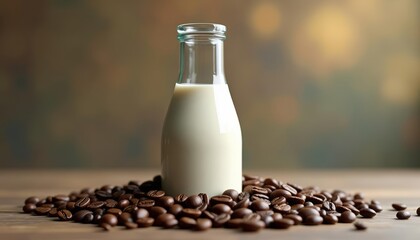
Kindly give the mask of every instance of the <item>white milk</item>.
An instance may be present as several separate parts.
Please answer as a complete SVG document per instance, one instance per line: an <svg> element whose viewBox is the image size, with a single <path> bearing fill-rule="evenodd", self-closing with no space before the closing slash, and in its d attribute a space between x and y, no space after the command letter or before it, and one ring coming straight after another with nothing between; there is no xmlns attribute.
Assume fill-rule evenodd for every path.
<svg viewBox="0 0 420 240"><path fill-rule="evenodd" d="M168 194L173 195L183 193L188 195L202 193L206 193L210 196L218 195L227 189L235 189L240 192L242 188L242 141L240 125L227 84L176 84L173 97L165 121L162 138L162 166L163 188Z"/></svg>

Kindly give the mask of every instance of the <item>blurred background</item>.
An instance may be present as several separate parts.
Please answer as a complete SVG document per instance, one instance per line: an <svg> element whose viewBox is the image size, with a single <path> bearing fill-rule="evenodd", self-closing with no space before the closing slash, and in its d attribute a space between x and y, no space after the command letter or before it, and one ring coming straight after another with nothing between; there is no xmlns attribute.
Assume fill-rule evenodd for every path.
<svg viewBox="0 0 420 240"><path fill-rule="evenodd" d="M225 24L228 28L228 38L225 42L225 62L226 74L242 127L244 143L244 168L305 168L420 167L420 2L415 0L384 0L250 1L197 0L169 1L158 0L142 1L17 0L13 1L0 0L0 167L34 168L49 167L53 168L160 167L160 139L164 118L178 74L179 52L175 26L188 22L213 22Z"/></svg>

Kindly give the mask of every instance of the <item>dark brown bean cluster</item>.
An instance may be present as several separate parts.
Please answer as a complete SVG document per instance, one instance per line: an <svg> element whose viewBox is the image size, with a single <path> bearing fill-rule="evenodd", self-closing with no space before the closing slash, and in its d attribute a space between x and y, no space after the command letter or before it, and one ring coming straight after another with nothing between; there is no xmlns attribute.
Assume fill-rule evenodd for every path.
<svg viewBox="0 0 420 240"><path fill-rule="evenodd" d="M358 215L364 218L372 218L383 209L378 201L366 201L361 193L350 194L340 190L336 190L331 192L322 190L317 187L303 187L289 183L284 183L273 178L265 178L244 175L243 180L243 187L242 192L230 189L226 190L220 195L209 198L205 193L189 196L182 194L175 196L168 196L161 189L161 176L156 176L153 180L144 182L132 181L123 186L114 186L106 185L96 189L87 188L77 192L73 192L68 195L61 195L51 196L41 199L34 197L27 198L22 210L26 213L56 217L63 221L73 221L81 223L91 223L96 224L107 230L118 225L124 226L128 229L143 228L153 226L158 226L164 228L177 228L201 231L211 228L225 228L240 229L247 232L254 232L264 228L286 229L299 224L311 226L323 224L354 223ZM356 227L364 228L357 223Z"/></svg>

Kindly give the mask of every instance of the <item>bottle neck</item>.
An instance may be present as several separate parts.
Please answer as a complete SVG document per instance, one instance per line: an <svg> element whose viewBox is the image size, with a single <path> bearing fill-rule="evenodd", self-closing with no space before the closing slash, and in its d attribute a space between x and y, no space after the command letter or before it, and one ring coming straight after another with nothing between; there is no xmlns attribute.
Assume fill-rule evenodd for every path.
<svg viewBox="0 0 420 240"><path fill-rule="evenodd" d="M177 83L200 84L226 84L224 73L223 52L223 39L215 37L213 38L190 38L180 42L180 69L179 78Z"/></svg>

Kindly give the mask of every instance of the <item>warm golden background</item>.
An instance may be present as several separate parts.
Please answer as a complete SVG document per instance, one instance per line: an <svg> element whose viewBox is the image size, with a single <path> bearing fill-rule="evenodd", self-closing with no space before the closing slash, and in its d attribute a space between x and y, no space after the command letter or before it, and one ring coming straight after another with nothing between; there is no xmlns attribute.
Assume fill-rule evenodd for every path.
<svg viewBox="0 0 420 240"><path fill-rule="evenodd" d="M228 38L225 43L225 60L226 74L241 122L244 141L244 167L298 168L303 167L420 167L420 0L255 1L159 1L87 1L57 0L46 1L0 0L0 167L158 167L160 163L160 136L164 117L178 73L178 43L176 39L176 25L187 22L215 22L228 25Z"/></svg>

